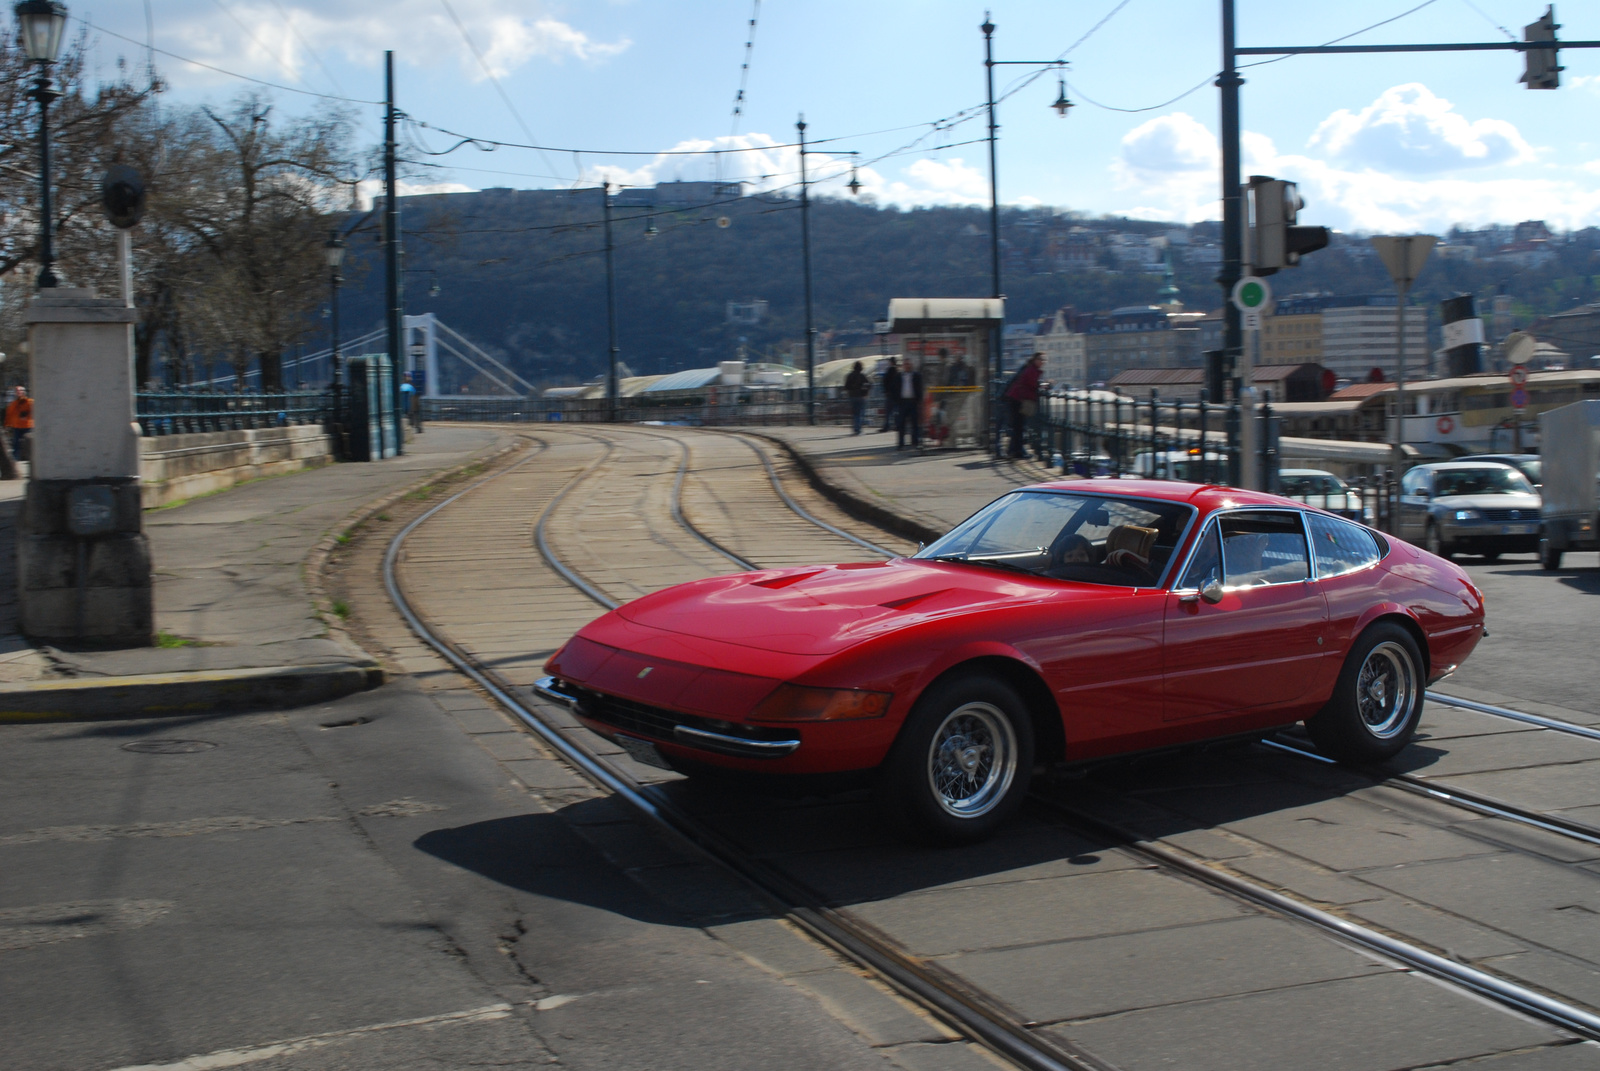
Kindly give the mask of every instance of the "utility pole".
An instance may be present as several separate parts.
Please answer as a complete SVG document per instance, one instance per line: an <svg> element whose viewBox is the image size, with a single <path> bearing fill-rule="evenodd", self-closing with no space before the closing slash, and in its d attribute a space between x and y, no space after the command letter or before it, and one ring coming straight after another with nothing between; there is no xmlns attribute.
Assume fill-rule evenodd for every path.
<svg viewBox="0 0 1600 1071"><path fill-rule="evenodd" d="M998 298L1002 296L999 242L999 216L997 170L997 128L995 106L993 73L995 62L993 58L992 40L995 27L986 11L985 21L980 28L984 34L988 125L988 148L991 189L990 221L991 269L991 297Z"/></svg>
<svg viewBox="0 0 1600 1071"><path fill-rule="evenodd" d="M1222 270L1217 280L1224 294L1224 364L1229 376L1240 367L1243 348L1242 312L1229 300L1234 286L1243 275L1243 230L1245 225L1241 184L1239 92L1244 81L1236 69L1234 0L1221 0L1222 28L1222 69L1215 83L1220 90L1221 164L1221 192L1223 208L1222 241ZM1233 400L1238 401L1237 386Z"/></svg>
<svg viewBox="0 0 1600 1071"><path fill-rule="evenodd" d="M808 186L805 157L807 152L805 138L806 124L801 113L796 125L799 135L802 238L806 344L807 422L812 425L816 424L814 374L816 333L813 320L812 279L810 255Z"/></svg>
<svg viewBox="0 0 1600 1071"><path fill-rule="evenodd" d="M618 350L615 299L613 242L610 191L610 184L607 180L602 186L606 276L606 292L609 358L607 388L608 410L608 422L618 421L619 384L617 372L618 364Z"/></svg>
<svg viewBox="0 0 1600 1071"><path fill-rule="evenodd" d="M387 400L395 427L395 451L397 455L403 453L403 428L400 416L400 380L404 357L402 286L400 267L400 225L397 198L397 180L395 128L396 118L394 79L394 52L390 50L385 53L386 92L384 157L385 185L384 225L387 321L387 346L391 362L392 396Z"/></svg>

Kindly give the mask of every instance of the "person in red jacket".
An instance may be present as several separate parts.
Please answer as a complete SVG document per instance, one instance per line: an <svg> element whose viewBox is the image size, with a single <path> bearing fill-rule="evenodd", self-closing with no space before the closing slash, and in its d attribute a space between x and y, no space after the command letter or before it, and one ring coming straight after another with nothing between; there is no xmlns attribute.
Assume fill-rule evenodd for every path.
<svg viewBox="0 0 1600 1071"><path fill-rule="evenodd" d="M1037 412L1040 384L1044 362L1044 354L1036 351L1013 378L1004 395L1010 415L1012 431L1009 455L1014 458L1022 458L1026 456L1024 441L1026 422Z"/></svg>
<svg viewBox="0 0 1600 1071"><path fill-rule="evenodd" d="M33 412L33 403L23 386L19 385L14 388L14 397L6 407L4 413L4 427L10 432L12 457L21 460L21 449L23 440L31 431L34 425Z"/></svg>

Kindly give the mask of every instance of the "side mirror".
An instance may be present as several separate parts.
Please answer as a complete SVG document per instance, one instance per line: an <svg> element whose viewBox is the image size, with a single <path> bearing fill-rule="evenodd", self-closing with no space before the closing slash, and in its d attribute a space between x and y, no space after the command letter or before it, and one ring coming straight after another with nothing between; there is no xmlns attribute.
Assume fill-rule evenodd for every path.
<svg viewBox="0 0 1600 1071"><path fill-rule="evenodd" d="M1209 604L1218 604L1222 599L1224 594L1222 585L1216 576L1212 574L1206 581L1200 589L1200 597Z"/></svg>

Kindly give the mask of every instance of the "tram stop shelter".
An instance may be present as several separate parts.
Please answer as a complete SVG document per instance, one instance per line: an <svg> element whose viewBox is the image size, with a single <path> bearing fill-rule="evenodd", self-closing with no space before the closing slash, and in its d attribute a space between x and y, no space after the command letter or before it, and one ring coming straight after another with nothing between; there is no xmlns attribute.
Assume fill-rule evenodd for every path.
<svg viewBox="0 0 1600 1071"><path fill-rule="evenodd" d="M886 333L901 336L904 354L922 374L924 386L923 437L927 446L956 448L989 446L987 386L1000 374L997 341L1004 319L1004 298L892 298L889 303Z"/></svg>

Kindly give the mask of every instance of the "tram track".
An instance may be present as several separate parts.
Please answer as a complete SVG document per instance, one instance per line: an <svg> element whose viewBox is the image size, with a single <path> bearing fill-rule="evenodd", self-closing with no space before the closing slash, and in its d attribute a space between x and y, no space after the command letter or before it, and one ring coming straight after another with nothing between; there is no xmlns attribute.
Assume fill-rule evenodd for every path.
<svg viewBox="0 0 1600 1071"><path fill-rule="evenodd" d="M1106 1068L1097 1058L1063 1044L1047 1043L1001 1004L938 967L908 954L871 926L828 904L826 898L770 863L756 859L675 804L659 785L643 783L527 702L513 683L430 624L407 597L395 568L406 539L436 515L502 473L478 482L436 505L407 525L386 548L382 575L391 599L414 631L596 784L626 801L670 836L744 878L776 909L820 941L874 973L955 1030L1024 1068ZM1502 978L1453 961L1198 861L1179 850L1089 814L1046 801L1077 829L1139 855L1164 868L1320 930L1503 1005L1591 1039L1600 1039L1600 1017ZM618 449L612 439L595 439L603 448L599 456L569 478L545 504L534 527L533 541L545 563L564 581L601 607L612 608L620 602L563 561L548 537L548 525L571 493L605 466ZM758 565L701 530L683 511L683 494L691 463L691 445L680 435L632 430L639 437L676 442L679 453L670 504L670 516L684 533L742 569ZM786 493L769 458L753 442L735 435L760 461L774 493L790 512L816 528L874 553L892 557L896 553L810 515ZM1405 775L1388 775L1418 782L1407 789L1493 817L1516 818L1515 807L1444 790ZM1527 823L1599 843L1588 826L1535 819Z"/></svg>

